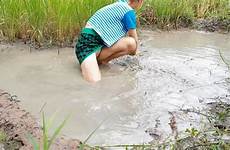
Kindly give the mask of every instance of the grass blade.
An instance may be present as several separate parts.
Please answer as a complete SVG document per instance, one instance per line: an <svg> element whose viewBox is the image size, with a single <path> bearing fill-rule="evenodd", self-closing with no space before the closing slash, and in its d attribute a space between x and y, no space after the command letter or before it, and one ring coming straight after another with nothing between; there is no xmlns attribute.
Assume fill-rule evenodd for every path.
<svg viewBox="0 0 230 150"><path fill-rule="evenodd" d="M43 148L44 150L48 150L48 136L46 123L45 118L44 111L42 115L43 123L43 129L42 127L43 133Z"/></svg>
<svg viewBox="0 0 230 150"><path fill-rule="evenodd" d="M88 143L87 142L93 135L102 125L108 118L105 119L92 131L83 143L84 144Z"/></svg>
<svg viewBox="0 0 230 150"><path fill-rule="evenodd" d="M67 121L70 117L70 114L69 116L65 118L65 119L56 129L50 140L48 145L48 149L49 149L51 145L54 141L60 132L61 130L65 125Z"/></svg>
<svg viewBox="0 0 230 150"><path fill-rule="evenodd" d="M35 138L30 134L27 135L27 136L31 142L33 146L33 149L36 150L40 150L40 146L39 146L38 142L36 142Z"/></svg>

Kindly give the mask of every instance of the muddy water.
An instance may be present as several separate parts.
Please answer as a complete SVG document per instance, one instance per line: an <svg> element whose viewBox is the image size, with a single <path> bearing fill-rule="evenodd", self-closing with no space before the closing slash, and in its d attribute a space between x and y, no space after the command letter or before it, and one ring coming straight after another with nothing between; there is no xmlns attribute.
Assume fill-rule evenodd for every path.
<svg viewBox="0 0 230 150"><path fill-rule="evenodd" d="M27 46L19 44L10 45L6 44L1 44L0 49L0 88L8 91L18 96L23 106L33 114L39 118L41 109L49 116L57 112L55 124L59 122L68 115L72 115L63 131L65 135L83 140L96 128L100 126L88 142L92 144L100 145L127 144L148 142L156 138L165 137L171 133L169 124L170 113L182 107L201 107L203 102L210 100L215 97L230 94L228 69L219 56L219 49L227 60L230 60L230 36L221 34L211 33L204 33L193 31L161 32L142 31L141 36L142 41L141 54L137 57L125 57L112 62L109 65L101 67L103 79L98 84L91 85L82 80L78 65L76 62L72 48L61 49L59 55L56 48L45 50L30 50ZM176 116L179 130L181 130L196 122L188 116L184 117L180 116Z"/></svg>

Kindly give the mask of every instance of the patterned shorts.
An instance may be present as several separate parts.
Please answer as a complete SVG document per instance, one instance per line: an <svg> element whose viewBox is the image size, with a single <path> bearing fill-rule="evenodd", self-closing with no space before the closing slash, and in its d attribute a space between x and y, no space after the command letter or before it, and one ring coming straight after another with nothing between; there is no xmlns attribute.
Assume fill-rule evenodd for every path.
<svg viewBox="0 0 230 150"><path fill-rule="evenodd" d="M105 46L103 41L99 35L92 29L88 28L84 28L81 32L81 33L75 48L75 53L78 59L80 64L82 64L82 63L86 58L92 54L97 52L98 51L99 51Z"/></svg>

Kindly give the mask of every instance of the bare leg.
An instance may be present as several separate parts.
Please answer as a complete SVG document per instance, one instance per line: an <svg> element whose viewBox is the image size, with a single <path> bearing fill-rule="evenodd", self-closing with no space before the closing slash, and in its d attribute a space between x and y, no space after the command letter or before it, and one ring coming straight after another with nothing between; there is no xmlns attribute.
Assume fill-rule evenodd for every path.
<svg viewBox="0 0 230 150"><path fill-rule="evenodd" d="M99 64L103 64L107 63L111 60L115 58L117 58L121 56L128 55L135 55L137 47L136 43L134 39L134 38L129 37L125 37L121 39L111 47L107 47L102 49L99 56L97 58Z"/></svg>
<svg viewBox="0 0 230 150"><path fill-rule="evenodd" d="M103 48L99 54L99 55L95 53L91 54L88 58L85 59L81 65L82 74L85 80L89 81L90 82L96 82L101 80L101 75L98 64L104 64L115 58L125 55L134 55L136 52L137 47L136 42L134 39L134 38L129 37L125 37L121 39L111 47L109 47Z"/></svg>
<svg viewBox="0 0 230 150"><path fill-rule="evenodd" d="M92 54L82 62L81 67L83 78L87 81L93 83L101 80L101 75L97 61L95 53Z"/></svg>
<svg viewBox="0 0 230 150"><path fill-rule="evenodd" d="M99 65L102 64L106 64L111 60L122 56L127 55L127 52L123 51L119 52L113 54L107 58L106 58L102 61L97 63L99 63Z"/></svg>

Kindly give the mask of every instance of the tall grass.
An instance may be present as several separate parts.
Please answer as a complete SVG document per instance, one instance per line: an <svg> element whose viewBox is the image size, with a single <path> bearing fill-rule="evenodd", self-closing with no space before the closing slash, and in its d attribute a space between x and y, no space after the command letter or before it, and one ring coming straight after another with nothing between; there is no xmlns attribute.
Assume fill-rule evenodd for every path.
<svg viewBox="0 0 230 150"><path fill-rule="evenodd" d="M155 22L156 23L162 25L166 25L173 22L176 23L177 23L179 19L183 17L188 19L192 19L194 16L193 9L191 5L190 1L186 0L149 0L147 4L151 7L154 12Z"/></svg>
<svg viewBox="0 0 230 150"><path fill-rule="evenodd" d="M6 37L12 41L19 38L20 39L29 40L40 44L44 42L55 43L62 45L67 42L72 43L74 39L90 16L98 9L107 4L109 4L117 0L0 0L0 36ZM151 20L148 24L157 24L164 26L173 23L175 24L184 19L190 21L197 18L202 18L215 17L225 19L230 19L230 4L229 0L145 0L145 5L141 13L142 18L139 20Z"/></svg>
<svg viewBox="0 0 230 150"><path fill-rule="evenodd" d="M199 18L214 17L219 17L224 19L226 18L230 19L230 1L228 0L191 0L192 2L192 4L195 10L195 16Z"/></svg>
<svg viewBox="0 0 230 150"><path fill-rule="evenodd" d="M202 19L211 18L226 19L230 19L230 1L228 0L148 0L146 3L146 7L142 10L145 11L147 7L148 12L154 14L151 16L155 18L148 18L147 22L148 21L151 21L150 24L153 23L165 26L166 25L173 23L177 23L182 20L190 21L190 22L194 20L195 19L204 18ZM146 14L142 16L145 18Z"/></svg>
<svg viewBox="0 0 230 150"><path fill-rule="evenodd" d="M0 32L3 34L1 35L6 37L10 40L15 40L16 38L29 39L35 42L40 43L44 42L44 40L54 43L58 41L61 45L65 42L71 42L79 31L83 26L88 18L99 8L107 4L112 2L112 0L102 0L98 1L86 0L0 0Z"/></svg>
<svg viewBox="0 0 230 150"><path fill-rule="evenodd" d="M20 34L22 28L24 28L24 22L23 20L25 16L24 16L23 12L24 10L23 5L22 3L18 3L18 1L14 0L8 0L10 1L5 0L1 0L0 3L0 24L1 29L5 36L9 38L9 40L12 40L16 38L14 37L18 37L18 34Z"/></svg>

